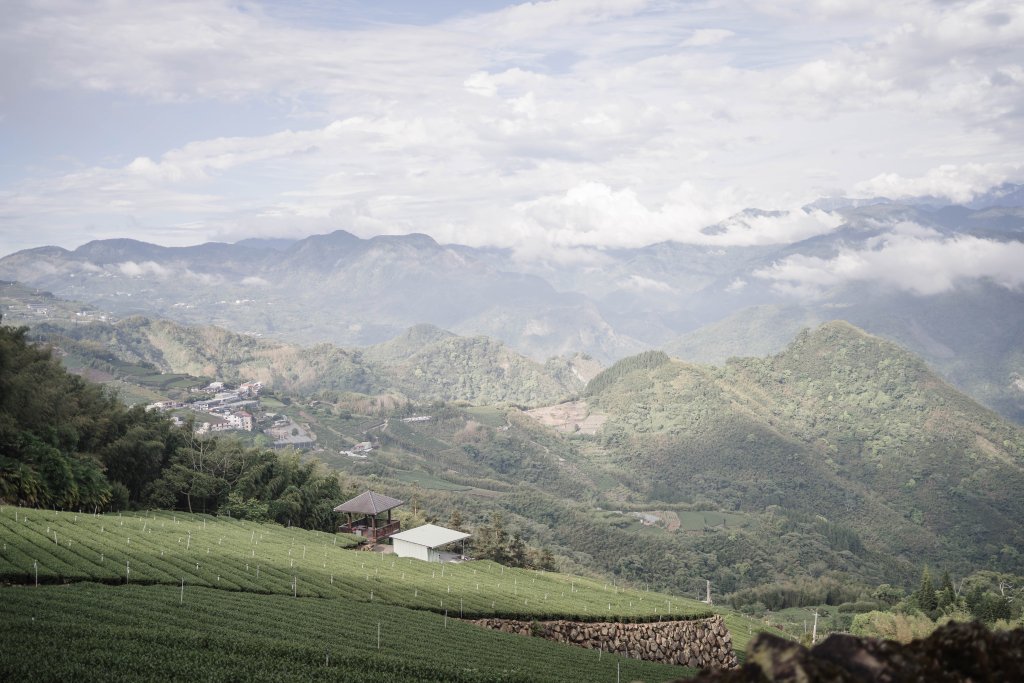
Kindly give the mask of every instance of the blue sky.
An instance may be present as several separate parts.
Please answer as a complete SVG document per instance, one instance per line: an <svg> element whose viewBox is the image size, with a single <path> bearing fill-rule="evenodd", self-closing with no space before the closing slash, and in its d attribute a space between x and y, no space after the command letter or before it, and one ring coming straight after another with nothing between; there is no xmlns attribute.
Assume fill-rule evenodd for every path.
<svg viewBox="0 0 1024 683"><path fill-rule="evenodd" d="M1002 182L1024 180L1024 7L1010 1L879 3L865 0L678 2L659 0L552 0L541 2L179 2L6 0L0 36L0 254L49 243L71 248L92 239L127 236L173 246L257 236L301 236L341 228L362 235L424 232L443 242L504 246L543 257L671 239L708 244L782 243L834 229L835 217L798 208L818 196L937 195L959 202ZM711 237L700 230L749 206L783 211L777 218Z"/></svg>

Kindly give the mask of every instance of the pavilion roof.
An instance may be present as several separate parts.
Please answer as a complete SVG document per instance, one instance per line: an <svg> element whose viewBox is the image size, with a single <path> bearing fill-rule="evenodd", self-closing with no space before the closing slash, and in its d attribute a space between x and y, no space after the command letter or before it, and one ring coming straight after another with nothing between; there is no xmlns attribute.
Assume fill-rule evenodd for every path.
<svg viewBox="0 0 1024 683"><path fill-rule="evenodd" d="M375 515L391 509L403 504L404 501L371 491L366 491L334 508L334 512L346 512Z"/></svg>

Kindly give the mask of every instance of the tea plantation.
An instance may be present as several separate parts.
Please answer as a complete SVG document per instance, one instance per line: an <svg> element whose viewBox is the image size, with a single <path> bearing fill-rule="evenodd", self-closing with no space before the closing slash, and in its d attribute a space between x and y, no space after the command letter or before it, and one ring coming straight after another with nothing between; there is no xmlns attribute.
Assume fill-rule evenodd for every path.
<svg viewBox="0 0 1024 683"><path fill-rule="evenodd" d="M134 680L200 677L206 680L330 679L335 680L604 680L666 680L687 673L682 669L610 656L535 639L486 631L458 621L459 616L503 615L520 617L639 621L705 616L706 604L560 574L508 568L486 561L441 565L352 550L352 537L209 516L166 512L97 515L5 507L0 512L0 580L13 585L0 588L0 628L5 646L0 661L0 680L81 679L91 673ZM750 629L748 624L729 624L741 649Z"/></svg>

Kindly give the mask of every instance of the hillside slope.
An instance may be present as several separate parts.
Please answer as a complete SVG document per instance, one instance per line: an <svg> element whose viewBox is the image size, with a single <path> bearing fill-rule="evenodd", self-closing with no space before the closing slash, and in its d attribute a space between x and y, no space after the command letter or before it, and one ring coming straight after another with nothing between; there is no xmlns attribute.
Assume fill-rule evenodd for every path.
<svg viewBox="0 0 1024 683"><path fill-rule="evenodd" d="M675 361L623 371L590 396L590 403L609 416L601 437L604 448L615 454L620 466L635 472L650 498L688 502L702 496L732 509L760 512L775 506L819 516L853 530L868 548L910 558L955 558L962 562L991 563L1019 570L1022 560L1014 549L1024 542L1024 504L1018 494L1024 484L1024 432L954 389L915 357L890 342L869 335L846 323L834 322L801 334L785 351L766 359L732 359L722 368L695 366Z"/></svg>
<svg viewBox="0 0 1024 683"><path fill-rule="evenodd" d="M427 326L414 328L392 341L362 350L346 350L326 343L305 347L238 334L212 326L186 326L166 320L132 317L113 324L95 322L79 325L44 323L33 327L35 337L88 354L112 354L126 361L151 363L158 370L218 378L232 382L256 380L277 391L308 395L325 392L398 393L414 401L467 401L478 404L505 402L536 404L557 400L582 388L584 373L578 376L556 363L546 367L520 355L500 343L485 337L467 338ZM573 367L571 358L562 362Z"/></svg>

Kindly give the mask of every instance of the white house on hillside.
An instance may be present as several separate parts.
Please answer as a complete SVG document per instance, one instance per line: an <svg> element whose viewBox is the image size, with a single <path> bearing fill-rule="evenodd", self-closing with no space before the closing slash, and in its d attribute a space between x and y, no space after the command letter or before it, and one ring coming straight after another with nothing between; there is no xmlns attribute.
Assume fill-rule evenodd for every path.
<svg viewBox="0 0 1024 683"><path fill-rule="evenodd" d="M430 562L439 562L443 561L441 548L455 542L468 538L470 534L431 524L426 524L419 527L393 535L391 537L395 554L400 557L410 557Z"/></svg>

